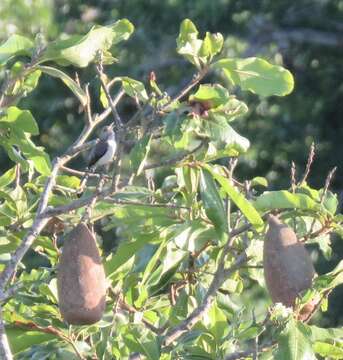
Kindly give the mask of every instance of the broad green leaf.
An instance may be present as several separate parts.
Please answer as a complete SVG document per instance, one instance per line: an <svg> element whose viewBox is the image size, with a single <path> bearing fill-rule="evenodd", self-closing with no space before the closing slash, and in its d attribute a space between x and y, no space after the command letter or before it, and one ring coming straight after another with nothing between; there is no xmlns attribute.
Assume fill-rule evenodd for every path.
<svg viewBox="0 0 343 360"><path fill-rule="evenodd" d="M130 161L130 165L133 172L136 172L137 175L140 175L143 171L146 164L147 159L150 149L152 135L148 136L149 135L146 135L137 143L131 151L129 157Z"/></svg>
<svg viewBox="0 0 343 360"><path fill-rule="evenodd" d="M337 194L332 193L331 191L327 191L325 196L323 200L323 204L326 209L332 214L334 215L335 214L337 210L338 204ZM319 195L321 196L323 190L321 190L320 192L319 190Z"/></svg>
<svg viewBox="0 0 343 360"><path fill-rule="evenodd" d="M143 336L143 334L136 329L130 329L132 330L124 335L124 341L130 350L130 352L138 352L145 355L146 360L160 360L160 354L159 345L156 337L150 336Z"/></svg>
<svg viewBox="0 0 343 360"><path fill-rule="evenodd" d="M174 241L179 248L186 250L192 253L196 252L200 250L204 247L207 242L216 240L217 237L214 229L211 227L198 220L194 220L189 223L187 222L184 224L178 225L177 224L175 228L180 230L180 233L175 235Z"/></svg>
<svg viewBox="0 0 343 360"><path fill-rule="evenodd" d="M323 210L322 206L314 201L308 196L304 194L296 193L294 194L288 191L284 190L274 191L266 192L259 196L253 203L256 209L262 211L266 211L276 209L293 209L291 208L299 209L317 211Z"/></svg>
<svg viewBox="0 0 343 360"><path fill-rule="evenodd" d="M302 323L298 322L292 318L291 318L285 328L280 335L278 341L278 348L274 358L277 360L315 360L315 357L312 348L310 340L310 335Z"/></svg>
<svg viewBox="0 0 343 360"><path fill-rule="evenodd" d="M141 285L144 285L147 281L149 277L154 269L155 266L160 259L161 258L161 254L165 247L167 240L167 238L165 238L159 246L152 257L151 258L145 269L141 282Z"/></svg>
<svg viewBox="0 0 343 360"><path fill-rule="evenodd" d="M294 84L294 80L292 74L284 68L276 65L272 65L265 60L254 57L243 59L222 59L212 65L216 69L221 69L232 84L240 86L244 90L248 90L262 96L269 96L273 95L282 96L289 94L293 90Z"/></svg>
<svg viewBox="0 0 343 360"><path fill-rule="evenodd" d="M177 52L199 68L200 68L200 63L198 58L199 52L202 46L203 41L197 38L198 32L194 24L189 19L185 19L181 24L179 34L177 40Z"/></svg>
<svg viewBox="0 0 343 360"><path fill-rule="evenodd" d="M222 239L223 233L227 233L227 223L226 212L224 208L223 202L220 196L215 182L211 173L207 169L202 169L200 173L200 193L204 208L207 216L214 225L216 230Z"/></svg>
<svg viewBox="0 0 343 360"><path fill-rule="evenodd" d="M5 64L8 60L17 55L26 55L30 56L31 55L31 51L33 47L33 42L29 39L25 37L20 35L15 34L11 36L10 36L6 42L1 45L0 46L0 65L1 65Z"/></svg>
<svg viewBox="0 0 343 360"><path fill-rule="evenodd" d="M121 77L122 85L125 92L128 96L135 98L145 103L148 99L148 95L145 89L145 87L143 83L134 79L127 77Z"/></svg>
<svg viewBox="0 0 343 360"><path fill-rule="evenodd" d="M268 187L268 180L266 178L262 177L256 177L251 180L251 186L259 186L257 185L264 187Z"/></svg>
<svg viewBox="0 0 343 360"><path fill-rule="evenodd" d="M29 110L22 110L14 106L7 108L6 116L0 117L0 126L8 126L12 131L16 132L21 131L29 133L33 135L39 135L39 129L37 124L34 118Z"/></svg>
<svg viewBox="0 0 343 360"><path fill-rule="evenodd" d="M10 184L14 181L16 174L16 168L14 167L5 172L4 174L0 176L0 188L3 188Z"/></svg>
<svg viewBox="0 0 343 360"><path fill-rule="evenodd" d="M314 281L314 288L320 290L318 291L323 291L335 288L337 286L343 284L343 260L341 260L335 268L330 272L323 275L318 276Z"/></svg>
<svg viewBox="0 0 343 360"><path fill-rule="evenodd" d="M74 94L79 100L83 107L87 104L87 96L84 90L71 78L65 73L62 71L58 69L52 67L46 66L38 66L38 70L39 69L43 72L53 77L56 77L61 79L64 83Z"/></svg>
<svg viewBox="0 0 343 360"><path fill-rule="evenodd" d="M224 337L228 334L229 330L227 319L224 313L218 306L216 300L212 305L208 312L204 316L202 320L206 327L214 337L215 341L220 346L222 343Z"/></svg>
<svg viewBox="0 0 343 360"><path fill-rule="evenodd" d="M21 95L26 95L32 91L37 87L41 74L41 70L35 70L35 68L29 70L29 72L27 71L23 62L18 61L11 67L11 75L16 78L15 84L8 95L14 96L18 95L23 96Z"/></svg>
<svg viewBox="0 0 343 360"><path fill-rule="evenodd" d="M56 339L56 335L41 332L37 331L33 331L25 329L15 328L9 326L5 329L8 337L13 354L16 354L30 348L35 345L38 344Z"/></svg>
<svg viewBox="0 0 343 360"><path fill-rule="evenodd" d="M208 32L207 31L201 47L200 52L200 56L205 57L212 57L220 52L222 48L224 40L222 34L218 33L213 34Z"/></svg>
<svg viewBox="0 0 343 360"><path fill-rule="evenodd" d="M17 216L20 218L24 217L28 209L28 205L27 198L25 191L19 186L15 186L17 187L9 193L9 194L15 203L17 212Z"/></svg>
<svg viewBox="0 0 343 360"><path fill-rule="evenodd" d="M127 19L122 19L111 25L107 26L95 26L84 36L75 35L65 40L58 40L49 44L39 62L54 61L62 65L73 65L77 67L84 67L88 66L90 62L94 61L99 51L105 52L120 41L127 40L135 28Z"/></svg>
<svg viewBox="0 0 343 360"><path fill-rule="evenodd" d="M327 359L327 358L334 359L343 359L343 351L342 347L340 347L327 343L319 341L316 341L313 346L314 352Z"/></svg>
<svg viewBox="0 0 343 360"><path fill-rule="evenodd" d="M244 195L236 190L234 186L230 184L229 180L221 175L213 171L212 167L208 165L203 166L212 174L213 178L217 180L218 182L229 197L241 211L252 225L253 225L256 230L261 230L264 225L264 223L262 219L258 213L253 205L246 199Z"/></svg>
<svg viewBox="0 0 343 360"><path fill-rule="evenodd" d="M44 153L45 154L32 156L29 158L33 161L35 169L41 174L44 175L50 175L51 171L51 163L48 154Z"/></svg>
<svg viewBox="0 0 343 360"><path fill-rule="evenodd" d="M189 100L191 102L193 101L206 103L208 109L217 107L224 104L229 100L230 96L228 90L219 84L207 84L203 85L200 85L196 93L192 95L190 95Z"/></svg>
<svg viewBox="0 0 343 360"><path fill-rule="evenodd" d="M342 340L343 338L343 328L321 328L314 325L308 326L310 325L304 325L311 333L311 341L314 342L318 341L322 341L326 342L327 341L331 341Z"/></svg>
<svg viewBox="0 0 343 360"><path fill-rule="evenodd" d="M107 277L110 277L126 262L147 243L151 240L151 235L142 235L139 239L129 243L125 242L119 246L115 253L108 258L106 260L104 264L105 270Z"/></svg>
<svg viewBox="0 0 343 360"><path fill-rule="evenodd" d="M206 156L206 161L211 161L215 159L230 156L237 156L242 153L246 152L250 146L249 140L238 133L229 125L228 125L225 117L214 116L213 118L201 120L202 124L202 129L198 129L203 131L203 135L209 136L210 141L208 149Z"/></svg>

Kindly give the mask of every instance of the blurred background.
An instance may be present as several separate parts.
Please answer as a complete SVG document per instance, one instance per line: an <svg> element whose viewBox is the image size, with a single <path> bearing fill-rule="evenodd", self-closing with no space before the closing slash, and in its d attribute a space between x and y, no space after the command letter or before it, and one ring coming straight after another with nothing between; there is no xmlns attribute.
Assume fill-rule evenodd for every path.
<svg viewBox="0 0 343 360"><path fill-rule="evenodd" d="M251 148L238 167L238 177L266 176L274 189L289 186L291 160L296 162L299 178L303 172L309 148L313 141L317 146L316 156L309 182L312 187L323 187L328 171L334 166L339 166L331 188L343 196L343 125L343 0L300 0L296 1L278 0L164 0L96 0L92 1L70 0L0 0L0 42L4 41L10 34L16 33L34 37L40 32L48 41L74 33L85 33L95 24L104 25L126 17L136 26L136 31L127 43L121 44L117 56L120 62L105 70L111 76L127 75L146 83L149 74L153 69L162 88L172 94L189 81L195 70L176 54L175 43L181 21L188 17L195 23L202 34L206 31L221 32L225 39L224 55L231 57L260 56L275 64L283 65L291 71L295 78L295 88L292 94L284 98L274 97L263 99L251 94L236 92L237 96L245 100L249 107L249 114L235 123L236 129L253 143ZM20 106L31 110L40 126L40 134L36 142L45 147L52 157L60 152L77 136L83 125L77 102L67 88L58 80L43 76L37 89L21 102ZM341 309L343 291L338 290L330 296L329 310L322 319L322 325L338 326L343 324L343 313ZM315 248L312 254L315 259L318 273L328 272L343 256L343 239L333 239L333 254L331 260L326 262ZM97 95L98 85L94 80L95 71L91 68L78 72L82 81L90 81L92 93ZM134 109L131 103L124 101L119 109L124 119L130 117ZM0 150L0 173L12 166L5 153ZM100 111L100 103L95 102L94 107ZM70 75L75 76L73 69L68 69Z"/></svg>

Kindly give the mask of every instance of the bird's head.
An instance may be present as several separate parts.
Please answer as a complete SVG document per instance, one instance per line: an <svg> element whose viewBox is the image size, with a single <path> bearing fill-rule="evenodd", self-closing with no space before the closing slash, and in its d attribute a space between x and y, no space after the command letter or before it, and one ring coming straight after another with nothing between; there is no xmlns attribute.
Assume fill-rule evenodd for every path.
<svg viewBox="0 0 343 360"><path fill-rule="evenodd" d="M110 138L110 137L114 137L114 123L113 123L109 125L104 127L101 131L100 136L99 136L101 140L106 140Z"/></svg>

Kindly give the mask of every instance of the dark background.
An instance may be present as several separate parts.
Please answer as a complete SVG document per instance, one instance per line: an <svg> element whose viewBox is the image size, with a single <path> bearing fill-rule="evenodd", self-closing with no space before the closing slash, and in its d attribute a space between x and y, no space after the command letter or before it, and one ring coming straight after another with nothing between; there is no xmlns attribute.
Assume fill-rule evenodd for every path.
<svg viewBox="0 0 343 360"><path fill-rule="evenodd" d="M74 0L34 0L30 2L23 0L2 0L0 4L0 40L4 41L13 32L33 37L40 31L48 41L67 34L84 33L94 24L107 24L126 17L135 25L136 31L129 41L119 47L117 56L120 61L106 70L110 76L127 75L146 83L149 71L154 70L163 89L173 94L192 77L195 70L176 55L175 45L180 23L184 18L189 18L195 23L202 34L206 31L221 32L225 38L224 56L259 56L289 69L295 77L295 88L292 94L284 98L273 97L266 99L244 93L236 92L237 96L244 99L249 107L249 114L235 124L237 130L251 141L252 147L239 164L238 173L240 177L266 176L270 182L270 187L276 189L289 186L290 165L292 160L296 163L299 178L303 172L310 144L314 141L316 145L316 157L309 180L311 187L323 187L328 170L337 165L338 169L332 184L333 190L341 194L343 177L342 167L343 107L343 0L262 1L250 0L166 0L117 0L88 1ZM63 149L77 136L83 125L77 102L67 88L57 80L43 76L38 88L20 103L21 108L30 108L40 127L40 135L35 141L45 147L52 157ZM343 292L338 289L330 296L329 310L321 320L324 325L336 326L343 324L342 299ZM317 257L316 268L319 273L329 271L342 258L343 250L342 239L334 238L333 243L333 255L331 261L325 261L315 248L313 255ZM93 69L88 68L79 72L82 81L90 81L92 93L98 95ZM0 151L0 173L12 166L5 153ZM124 102L119 109L124 119L129 117L133 110L131 104ZM68 69L70 75L74 76L74 69Z"/></svg>

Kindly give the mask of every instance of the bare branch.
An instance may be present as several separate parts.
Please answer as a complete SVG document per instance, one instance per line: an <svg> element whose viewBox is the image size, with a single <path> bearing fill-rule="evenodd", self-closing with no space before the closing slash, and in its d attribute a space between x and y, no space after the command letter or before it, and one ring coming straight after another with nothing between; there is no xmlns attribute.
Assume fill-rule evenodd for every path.
<svg viewBox="0 0 343 360"><path fill-rule="evenodd" d="M116 128L118 129L123 127L123 124L118 112L116 108L116 106L112 99L107 86L104 79L104 75L102 67L102 64L98 64L96 67L96 70L99 76L100 82L101 82L101 86L105 94L114 118L114 123L116 124Z"/></svg>
<svg viewBox="0 0 343 360"><path fill-rule="evenodd" d="M147 170L159 167L176 165L176 164L185 160L189 155L193 154L197 151L203 146L205 142L203 140L200 144L193 149L189 151L170 159L163 160L157 163L153 164L146 164L148 165L144 166L144 170Z"/></svg>
<svg viewBox="0 0 343 360"><path fill-rule="evenodd" d="M5 360L11 360L13 359L11 351L9 345L5 330L5 328L2 315L2 308L0 304L0 359Z"/></svg>

